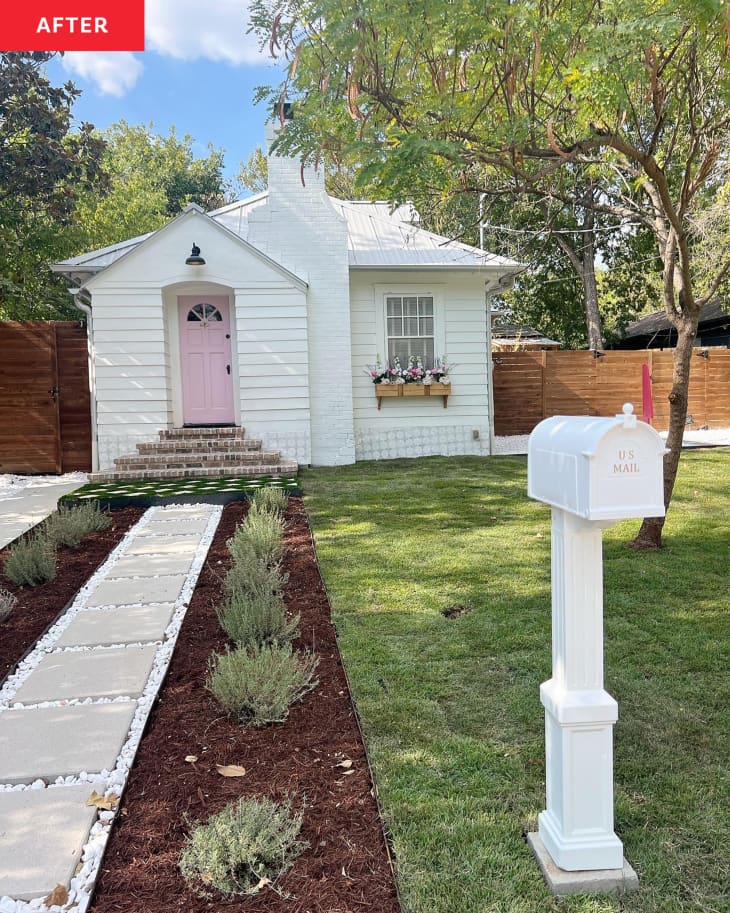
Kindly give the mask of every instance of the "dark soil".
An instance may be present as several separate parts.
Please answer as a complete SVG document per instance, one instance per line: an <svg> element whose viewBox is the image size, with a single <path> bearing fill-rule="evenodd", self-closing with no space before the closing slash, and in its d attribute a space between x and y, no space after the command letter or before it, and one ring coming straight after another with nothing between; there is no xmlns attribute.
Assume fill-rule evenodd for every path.
<svg viewBox="0 0 730 913"><path fill-rule="evenodd" d="M209 655L226 647L214 610L221 600L221 578L229 563L225 543L245 513L245 504L227 505L179 636L171 667L138 752L105 856L91 913L211 913L228 910L262 913L397 913L399 907L364 750L330 618L329 604L319 574L306 516L300 499L291 498L287 514L285 570L291 575L285 594L289 610L301 612L301 645L320 655L319 687L291 710L287 722L259 729L244 728L225 716L204 685ZM252 897L199 897L186 886L177 867L189 822L204 820L240 796L266 795L278 802L289 799L304 815L301 837L310 845L278 884ZM247 774L239 778L222 778L215 765L243 765ZM351 767L337 767L342 760L353 761Z"/></svg>
<svg viewBox="0 0 730 913"><path fill-rule="evenodd" d="M112 514L112 525L105 530L92 533L86 538L79 549L61 548L57 552L56 577L52 582L32 587L18 587L12 584L0 572L0 586L16 595L18 602L8 620L0 626L0 682L12 671L17 663L35 642L56 619L121 539L129 528L140 518L143 512L137 508L127 508ZM0 550L0 568L3 568L8 549Z"/></svg>

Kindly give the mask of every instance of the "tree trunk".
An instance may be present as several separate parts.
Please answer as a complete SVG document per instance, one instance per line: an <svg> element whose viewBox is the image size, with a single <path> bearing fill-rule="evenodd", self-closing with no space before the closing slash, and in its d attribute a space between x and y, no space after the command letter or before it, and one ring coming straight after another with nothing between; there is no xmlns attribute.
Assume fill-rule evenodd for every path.
<svg viewBox="0 0 730 913"><path fill-rule="evenodd" d="M594 350L604 349L605 343L602 331L602 323L599 310L594 258L595 254L594 245L594 236L591 232L590 243L586 242L586 249L584 253L583 266L584 305L586 318L586 324L589 349Z"/></svg>
<svg viewBox="0 0 730 913"><path fill-rule="evenodd" d="M664 504L667 509L670 503L677 475L688 408L688 395L693 347L697 332L699 313L693 317L683 316L677 326L678 337L676 347L673 354L673 377L672 388L669 396L670 408L670 420L667 441L668 452L664 455ZM644 519L638 534L631 545L638 549L656 549L662 546L661 537L666 517Z"/></svg>
<svg viewBox="0 0 730 913"><path fill-rule="evenodd" d="M586 189L582 230L582 277L584 292L584 303L588 344L590 350L603 350L605 343L602 331L602 324L598 304L598 296L595 269L595 228L594 193L592 184L589 182Z"/></svg>

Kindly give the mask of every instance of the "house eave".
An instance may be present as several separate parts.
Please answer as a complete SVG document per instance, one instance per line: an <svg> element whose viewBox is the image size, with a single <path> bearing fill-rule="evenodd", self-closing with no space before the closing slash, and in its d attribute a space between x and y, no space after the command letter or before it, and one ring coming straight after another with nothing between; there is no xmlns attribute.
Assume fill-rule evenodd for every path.
<svg viewBox="0 0 730 913"><path fill-rule="evenodd" d="M393 264L352 264L348 265L351 271L374 271L403 272L446 271L475 272L497 274L504 276L512 275L522 270L521 266L517 267L486 264Z"/></svg>

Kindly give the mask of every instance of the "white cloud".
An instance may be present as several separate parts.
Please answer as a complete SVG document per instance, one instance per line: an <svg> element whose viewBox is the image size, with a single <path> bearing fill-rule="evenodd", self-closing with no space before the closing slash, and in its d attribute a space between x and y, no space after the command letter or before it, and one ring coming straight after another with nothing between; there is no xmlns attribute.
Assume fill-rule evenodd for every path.
<svg viewBox="0 0 730 913"><path fill-rule="evenodd" d="M202 58L236 64L260 64L263 58L254 35L247 34L249 13L246 0L209 0L205 3L198 0L146 0L146 48L180 59L191 60Z"/></svg>
<svg viewBox="0 0 730 913"><path fill-rule="evenodd" d="M143 72L143 63L130 52L66 52L61 59L63 67L67 72L93 81L102 93L122 98L136 83Z"/></svg>
<svg viewBox="0 0 730 913"><path fill-rule="evenodd" d="M233 64L260 64L267 58L259 51L256 36L247 33L249 16L247 0L167 0L146 0L146 50L184 60L208 59ZM143 70L142 58L129 52L67 52L62 59L64 67L69 73L90 79L102 93L121 97L136 84Z"/></svg>

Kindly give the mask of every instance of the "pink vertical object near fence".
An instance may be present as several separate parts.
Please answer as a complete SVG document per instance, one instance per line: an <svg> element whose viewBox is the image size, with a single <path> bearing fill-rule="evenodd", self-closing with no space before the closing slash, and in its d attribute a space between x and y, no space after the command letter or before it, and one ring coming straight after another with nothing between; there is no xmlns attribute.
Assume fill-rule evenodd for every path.
<svg viewBox="0 0 730 913"><path fill-rule="evenodd" d="M651 424L654 414L654 407L652 393L652 384L651 373L649 364L645 363L642 366L642 412L644 421Z"/></svg>

